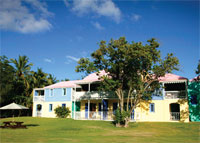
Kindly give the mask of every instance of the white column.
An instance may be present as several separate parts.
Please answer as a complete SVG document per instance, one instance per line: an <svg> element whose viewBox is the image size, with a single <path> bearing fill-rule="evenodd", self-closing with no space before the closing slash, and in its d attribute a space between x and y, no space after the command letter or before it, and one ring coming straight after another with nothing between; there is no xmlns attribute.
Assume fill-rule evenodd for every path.
<svg viewBox="0 0 200 143"><path fill-rule="evenodd" d="M88 90L90 93L90 82L88 85Z"/></svg>
<svg viewBox="0 0 200 143"><path fill-rule="evenodd" d="M163 90L162 88L163 99L165 99L165 92L164 83L162 83L162 86Z"/></svg>
<svg viewBox="0 0 200 143"><path fill-rule="evenodd" d="M74 120L76 115L75 114L76 110L75 109L76 105L75 107L76 99L75 94L73 95L74 97ZM75 87L75 92L76 90L76 85ZM73 88L72 89L73 91Z"/></svg>
<svg viewBox="0 0 200 143"><path fill-rule="evenodd" d="M88 100L88 120L90 117L90 100Z"/></svg>

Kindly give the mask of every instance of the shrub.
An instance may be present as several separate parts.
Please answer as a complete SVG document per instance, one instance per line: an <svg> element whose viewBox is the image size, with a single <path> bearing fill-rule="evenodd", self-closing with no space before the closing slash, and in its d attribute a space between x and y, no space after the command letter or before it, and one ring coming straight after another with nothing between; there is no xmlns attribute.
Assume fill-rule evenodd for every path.
<svg viewBox="0 0 200 143"><path fill-rule="evenodd" d="M119 107L115 112L115 119L114 117L116 126L121 127L119 126L124 126L130 117L130 112L128 111L120 111Z"/></svg>
<svg viewBox="0 0 200 143"><path fill-rule="evenodd" d="M54 108L55 114L56 112L57 117L61 118L65 118L68 117L71 112L68 107L64 107L58 106L55 110Z"/></svg>

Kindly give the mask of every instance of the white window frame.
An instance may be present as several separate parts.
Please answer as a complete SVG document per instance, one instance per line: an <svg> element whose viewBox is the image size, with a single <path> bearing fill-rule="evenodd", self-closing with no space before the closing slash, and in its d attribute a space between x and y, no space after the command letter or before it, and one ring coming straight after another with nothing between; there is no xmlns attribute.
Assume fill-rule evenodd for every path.
<svg viewBox="0 0 200 143"><path fill-rule="evenodd" d="M50 97L54 96L54 89L50 89L50 94L49 95Z"/></svg>
<svg viewBox="0 0 200 143"><path fill-rule="evenodd" d="M67 96L67 89L66 88L62 88L62 96ZM64 92L64 90L66 91ZM64 94L65 93L65 94Z"/></svg>

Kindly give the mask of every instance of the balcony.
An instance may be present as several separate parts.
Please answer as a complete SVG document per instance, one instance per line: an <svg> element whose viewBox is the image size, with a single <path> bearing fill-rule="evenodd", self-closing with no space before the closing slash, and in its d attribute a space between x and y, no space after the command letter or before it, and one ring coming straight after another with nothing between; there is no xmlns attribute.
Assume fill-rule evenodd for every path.
<svg viewBox="0 0 200 143"><path fill-rule="evenodd" d="M43 102L44 100L44 96L34 96L33 101L36 102Z"/></svg>
<svg viewBox="0 0 200 143"><path fill-rule="evenodd" d="M79 92L74 92L73 99L73 101L75 96L76 100L87 99L95 99L110 98L116 98L115 94L113 93L115 92L106 92L92 91L88 92L90 91L86 92L83 91Z"/></svg>
<svg viewBox="0 0 200 143"><path fill-rule="evenodd" d="M182 99L186 98L186 91L165 91L165 99Z"/></svg>

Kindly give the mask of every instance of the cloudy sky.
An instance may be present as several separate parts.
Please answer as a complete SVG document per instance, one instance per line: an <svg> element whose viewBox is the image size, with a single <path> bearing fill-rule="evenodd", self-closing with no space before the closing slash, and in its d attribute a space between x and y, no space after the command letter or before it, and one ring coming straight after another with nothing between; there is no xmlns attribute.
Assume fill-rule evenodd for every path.
<svg viewBox="0 0 200 143"><path fill-rule="evenodd" d="M200 58L199 41L199 1L156 1L147 1L95 0L50 0L46 1L32 0L0 0L0 27L1 31L0 38L0 49L1 55L5 55L9 58L16 58L20 55L27 55L34 65L32 69L35 70L40 66L46 73L51 73L59 79L63 79L68 78L72 80L79 79L84 75L75 72L75 68L80 57L89 57L91 52L98 48L97 43L103 40L109 41L112 38L117 39L122 36L126 37L128 41L144 42L153 37L157 39L161 45L162 57L171 52L180 59L181 70L174 73L185 77L190 78L195 76L195 69Z"/></svg>

